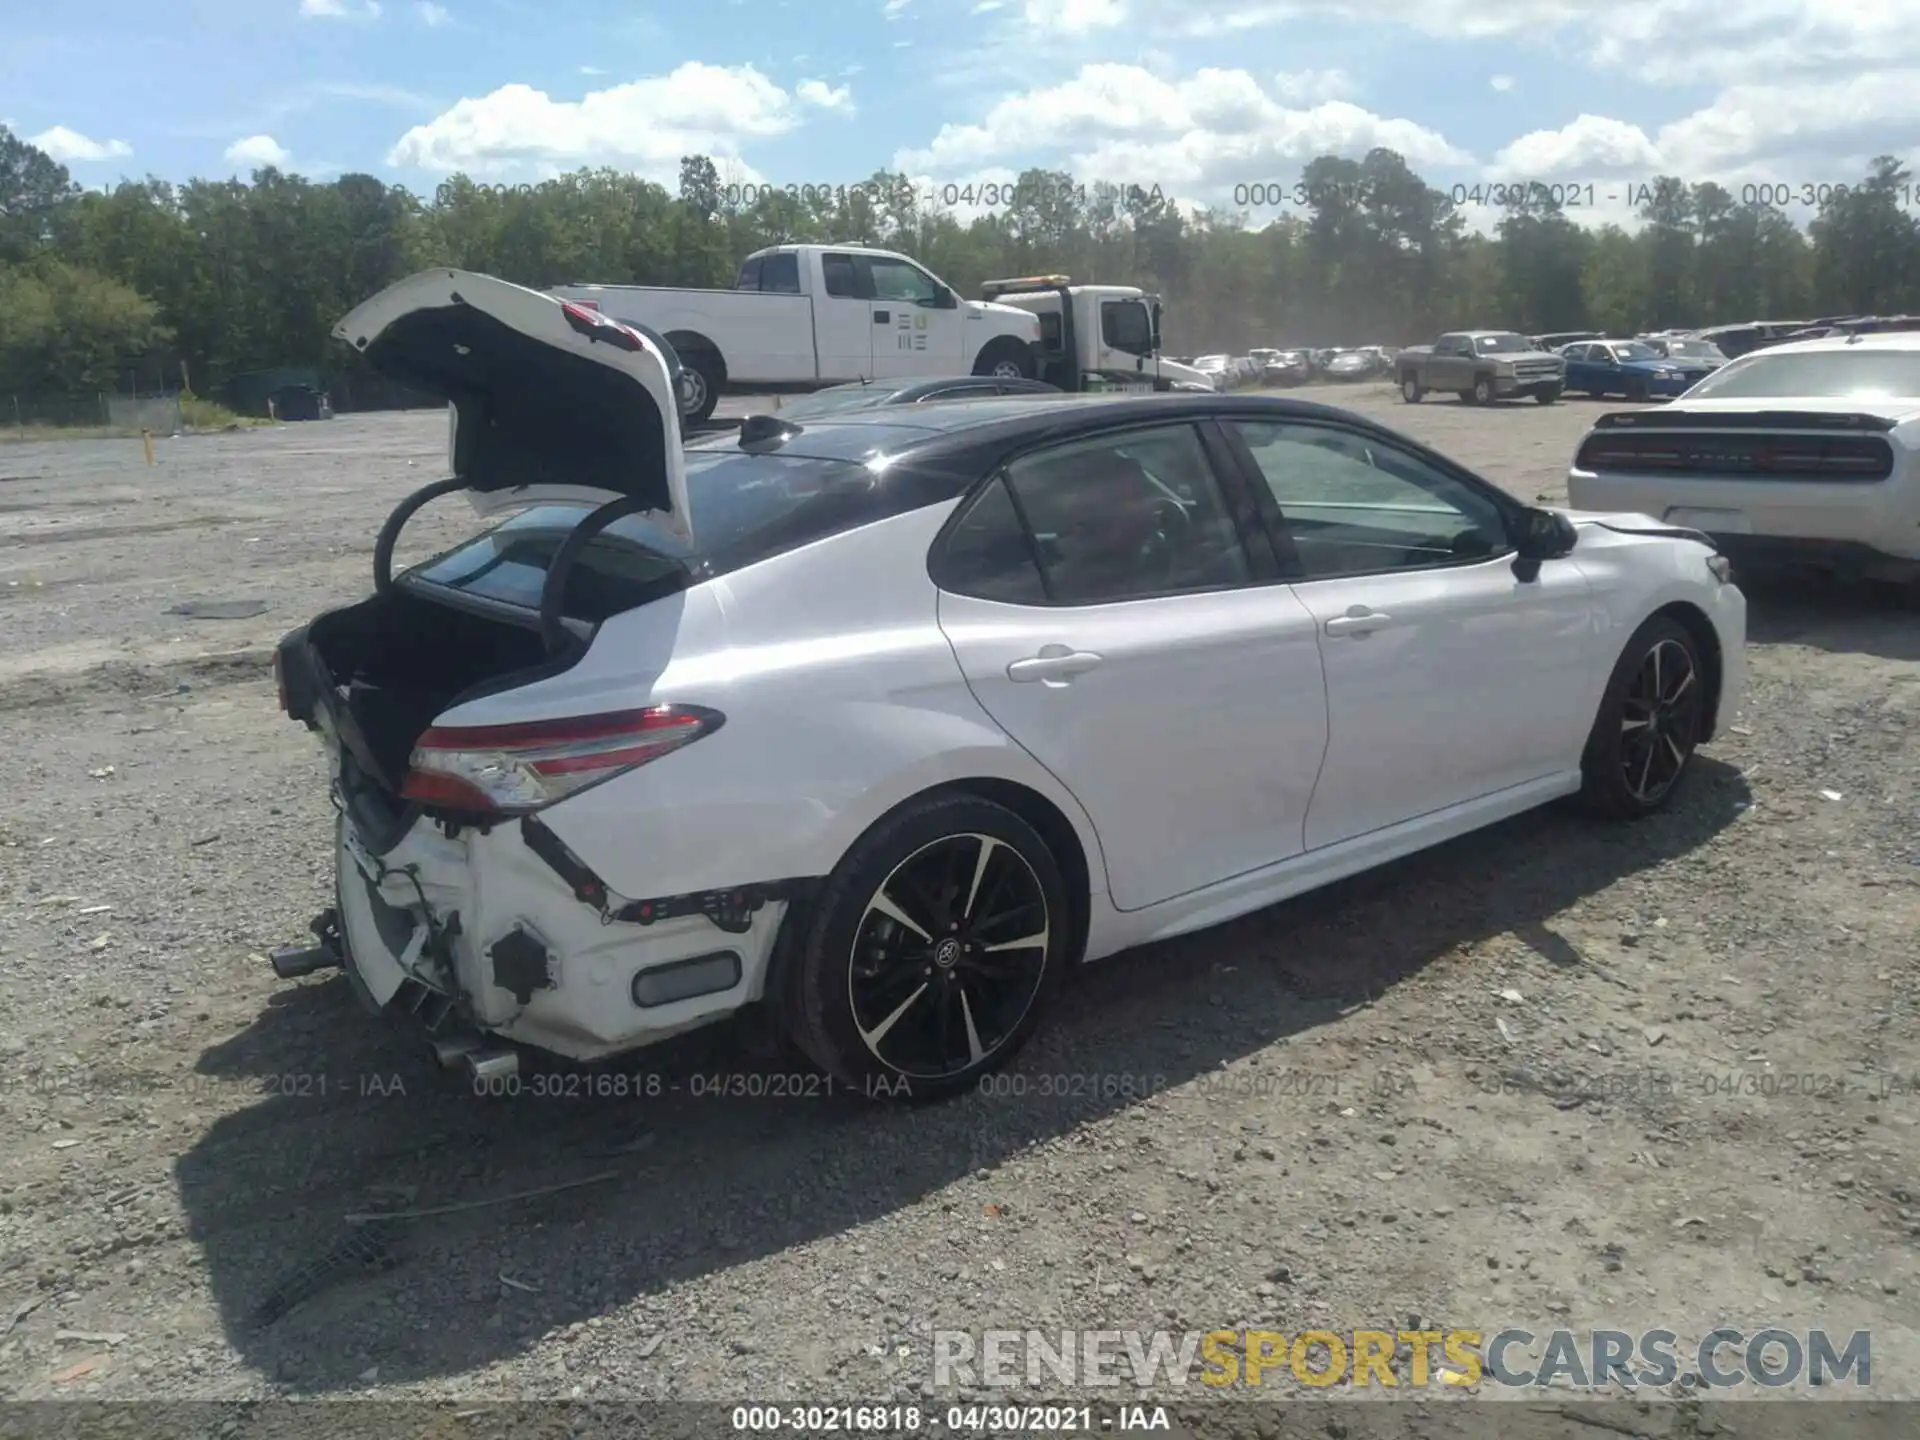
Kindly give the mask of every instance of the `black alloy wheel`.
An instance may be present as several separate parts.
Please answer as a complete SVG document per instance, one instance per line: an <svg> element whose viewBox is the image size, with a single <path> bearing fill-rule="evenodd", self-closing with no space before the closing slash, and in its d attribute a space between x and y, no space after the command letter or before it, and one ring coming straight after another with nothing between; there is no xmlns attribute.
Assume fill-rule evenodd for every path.
<svg viewBox="0 0 1920 1440"><path fill-rule="evenodd" d="M1599 811L1622 819L1651 814L1666 804L1680 785L1701 737L1710 696L1695 637L1674 620L1656 616L1643 625L1626 647L1610 679L1583 758L1584 796Z"/></svg>
<svg viewBox="0 0 1920 1440"><path fill-rule="evenodd" d="M1041 837L1014 812L971 795L949 794L914 800L876 824L834 869L804 925L787 1002L788 1026L798 1047L831 1077L880 1098L935 1099L957 1093L1009 1060L1037 1024L1050 989L1067 965L1075 937L1060 868Z"/></svg>
<svg viewBox="0 0 1920 1440"><path fill-rule="evenodd" d="M897 865L873 894L855 938L848 977L849 1004L864 1043L875 1060L913 1080L942 1081L986 1061L1012 1035L1038 995L1045 972L1050 940L1049 910L1039 877L1017 850L988 834L947 835L921 848Z"/></svg>

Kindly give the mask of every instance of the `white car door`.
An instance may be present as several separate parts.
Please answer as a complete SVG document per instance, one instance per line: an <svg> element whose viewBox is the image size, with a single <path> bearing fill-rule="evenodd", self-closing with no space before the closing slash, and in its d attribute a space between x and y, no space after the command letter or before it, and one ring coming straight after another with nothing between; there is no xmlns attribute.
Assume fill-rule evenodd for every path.
<svg viewBox="0 0 1920 1440"><path fill-rule="evenodd" d="M820 292L814 296L814 320L820 380L827 382L847 382L874 378L873 351L876 341L876 328L861 256L827 251L820 254Z"/></svg>
<svg viewBox="0 0 1920 1440"><path fill-rule="evenodd" d="M973 357L961 357L963 315L956 303L942 304L943 287L930 274L905 260L871 255L864 258L871 277L873 354L876 378L933 376L968 372Z"/></svg>
<svg viewBox="0 0 1920 1440"><path fill-rule="evenodd" d="M940 621L976 697L998 724L1075 794L1096 829L1114 905L1136 910L1301 853L1304 820L1328 733L1314 618L1277 575L1270 548L1249 550L1199 426L1164 423L1061 444L1017 460L969 503L934 554ZM1245 524L1258 529L1250 495L1237 504ZM1233 484L1245 482L1227 459Z"/></svg>
<svg viewBox="0 0 1920 1440"><path fill-rule="evenodd" d="M1515 563L1507 531L1508 504L1482 483L1366 432L1329 424L1286 421L1227 424L1267 483L1283 564L1292 551L1298 596L1315 618L1324 659L1330 728L1326 758L1306 819L1305 846L1316 849L1576 767L1593 717L1588 712L1599 627L1590 586L1572 559Z"/></svg>

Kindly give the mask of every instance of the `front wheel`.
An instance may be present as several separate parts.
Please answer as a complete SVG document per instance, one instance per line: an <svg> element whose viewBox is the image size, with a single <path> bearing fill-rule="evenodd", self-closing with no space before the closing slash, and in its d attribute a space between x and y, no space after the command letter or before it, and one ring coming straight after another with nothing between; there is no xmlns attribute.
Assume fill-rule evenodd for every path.
<svg viewBox="0 0 1920 1440"><path fill-rule="evenodd" d="M1650 383L1644 379L1634 379L1629 385L1627 392L1627 398L1631 403L1640 404L1650 403L1651 397Z"/></svg>
<svg viewBox="0 0 1920 1440"><path fill-rule="evenodd" d="M1539 404L1546 405L1551 405L1558 402L1561 397L1562 391L1559 387L1546 387L1536 391L1534 397Z"/></svg>
<svg viewBox="0 0 1920 1440"><path fill-rule="evenodd" d="M1492 405L1495 400L1495 386L1491 376L1479 376L1474 381L1471 393L1472 403L1479 405Z"/></svg>
<svg viewBox="0 0 1920 1440"><path fill-rule="evenodd" d="M880 821L843 858L822 889L800 942L787 1022L796 1045L836 1081L876 1098L939 1099L960 1093L1011 1059L1038 1023L1046 998L1071 959L1075 931L1060 867L1039 834L1014 812L971 795L947 795L914 800Z"/></svg>
<svg viewBox="0 0 1920 1440"><path fill-rule="evenodd" d="M1420 403L1424 393L1422 385L1416 375L1410 373L1402 377L1400 384L1401 395L1404 403L1415 404Z"/></svg>
<svg viewBox="0 0 1920 1440"><path fill-rule="evenodd" d="M1594 811L1611 818L1631 819L1654 813L1668 803L1688 769L1700 737L1707 704L1706 680L1696 640L1684 626L1658 615L1640 627L1626 645L1608 681L1583 757L1583 798Z"/></svg>
<svg viewBox="0 0 1920 1440"><path fill-rule="evenodd" d="M1003 338L992 341L984 347L976 361L972 373L977 376L989 376L999 379L1034 379L1032 355L1028 347L1016 340Z"/></svg>

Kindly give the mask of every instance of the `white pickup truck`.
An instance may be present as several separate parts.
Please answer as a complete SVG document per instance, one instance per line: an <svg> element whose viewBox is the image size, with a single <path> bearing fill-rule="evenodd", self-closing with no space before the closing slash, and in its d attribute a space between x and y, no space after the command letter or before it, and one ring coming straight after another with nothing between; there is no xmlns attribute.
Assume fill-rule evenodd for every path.
<svg viewBox="0 0 1920 1440"><path fill-rule="evenodd" d="M698 422L709 418L725 385L812 388L850 381L964 373L1035 377L1042 322L1032 311L1017 306L960 300L951 287L905 255L864 247L797 244L766 248L746 257L733 290L607 285L554 286L555 296L659 333L673 346L687 373L682 389L683 419Z"/></svg>
<svg viewBox="0 0 1920 1440"><path fill-rule="evenodd" d="M1211 390L1218 388L1214 377L1195 367L1160 356L1162 306L1159 297L1130 286L1096 284L1075 285L1067 274L1053 274L989 281L982 289L983 301L1029 310L1041 318L1038 377L1072 392L1094 389Z"/></svg>

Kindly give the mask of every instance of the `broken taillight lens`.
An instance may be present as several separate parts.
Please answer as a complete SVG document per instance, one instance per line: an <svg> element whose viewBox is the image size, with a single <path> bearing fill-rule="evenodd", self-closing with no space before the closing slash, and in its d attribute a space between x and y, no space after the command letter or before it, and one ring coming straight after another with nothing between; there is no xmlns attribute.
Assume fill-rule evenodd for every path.
<svg viewBox="0 0 1920 1440"><path fill-rule="evenodd" d="M433 807L482 814L526 814L672 752L719 727L723 720L719 712L695 706L666 705L579 717L493 726L433 726L417 739L401 794L406 798Z"/></svg>

